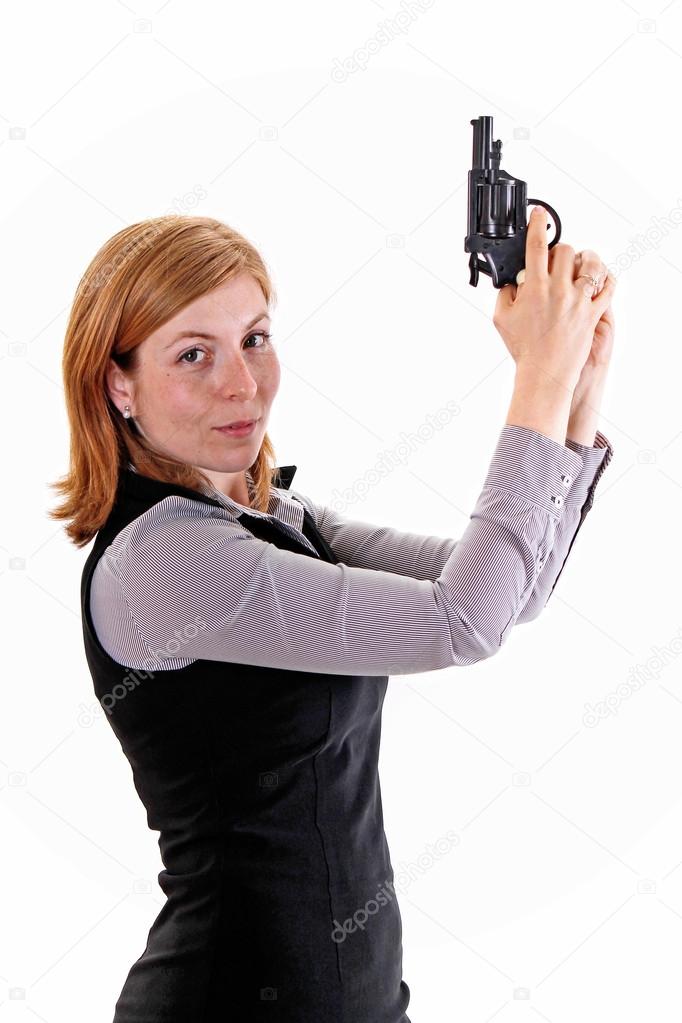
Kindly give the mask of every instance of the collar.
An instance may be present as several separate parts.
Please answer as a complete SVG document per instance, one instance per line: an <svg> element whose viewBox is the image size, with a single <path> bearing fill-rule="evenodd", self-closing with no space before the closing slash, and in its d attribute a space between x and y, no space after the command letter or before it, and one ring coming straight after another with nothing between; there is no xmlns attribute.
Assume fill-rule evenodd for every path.
<svg viewBox="0 0 682 1023"><path fill-rule="evenodd" d="M272 473L271 480L273 486L283 489L289 489L292 481L297 469L297 465L288 465L275 467ZM132 462L128 461L126 468L141 476L135 467ZM193 491L198 493L200 491Z"/></svg>
<svg viewBox="0 0 682 1023"><path fill-rule="evenodd" d="M288 490L290 486L297 469L297 465L278 466L273 470L272 485L276 487Z"/></svg>
<svg viewBox="0 0 682 1023"><path fill-rule="evenodd" d="M146 509L166 497L176 495L208 503L216 507L225 508L226 504L230 505L237 517L245 510L231 499L215 490L215 497L202 491L169 482L157 480L140 473L129 460L127 466L120 474L116 502L120 506L125 500L137 506L137 514L140 508ZM288 490L297 469L295 465L277 466L272 472L271 481L273 488ZM253 510L254 515L264 514Z"/></svg>

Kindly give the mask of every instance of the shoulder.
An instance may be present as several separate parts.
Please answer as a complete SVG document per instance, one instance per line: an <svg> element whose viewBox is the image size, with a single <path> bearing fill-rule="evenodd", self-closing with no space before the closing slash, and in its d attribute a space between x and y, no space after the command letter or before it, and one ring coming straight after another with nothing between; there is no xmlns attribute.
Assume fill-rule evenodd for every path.
<svg viewBox="0 0 682 1023"><path fill-rule="evenodd" d="M126 526L116 538L111 548L117 559L122 578L126 576L138 578L144 573L149 581L184 571L188 564L198 565L221 545L229 545L231 541L253 537L230 510L180 496L170 496L157 503Z"/></svg>
<svg viewBox="0 0 682 1023"><path fill-rule="evenodd" d="M117 539L116 574L122 597L138 626L149 637L151 627L172 621L193 619L198 607L219 605L225 608L235 608L271 546L257 538L241 524L230 511L186 498L173 496L166 498L129 524Z"/></svg>

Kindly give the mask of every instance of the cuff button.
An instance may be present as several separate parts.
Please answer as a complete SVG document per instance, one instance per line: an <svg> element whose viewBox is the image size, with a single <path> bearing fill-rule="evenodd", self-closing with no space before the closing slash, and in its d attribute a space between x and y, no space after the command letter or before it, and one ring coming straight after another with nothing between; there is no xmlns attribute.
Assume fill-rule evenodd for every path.
<svg viewBox="0 0 682 1023"><path fill-rule="evenodd" d="M571 483L573 478L569 475L565 473L564 472L561 476L561 481L563 485L568 487Z"/></svg>

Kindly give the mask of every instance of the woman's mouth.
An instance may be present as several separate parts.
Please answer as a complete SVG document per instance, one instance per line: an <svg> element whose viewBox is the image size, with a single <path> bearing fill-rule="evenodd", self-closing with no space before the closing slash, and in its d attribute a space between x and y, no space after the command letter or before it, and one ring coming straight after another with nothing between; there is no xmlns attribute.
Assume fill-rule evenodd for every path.
<svg viewBox="0 0 682 1023"><path fill-rule="evenodd" d="M236 422L233 424L213 428L226 435L240 437L247 436L254 430L256 425L261 420L257 419L255 420L245 420Z"/></svg>

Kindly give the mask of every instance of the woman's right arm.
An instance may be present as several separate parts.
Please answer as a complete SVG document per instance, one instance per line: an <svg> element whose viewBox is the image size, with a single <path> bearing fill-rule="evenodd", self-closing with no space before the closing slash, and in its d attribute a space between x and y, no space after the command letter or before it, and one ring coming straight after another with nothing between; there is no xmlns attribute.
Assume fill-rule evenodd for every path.
<svg viewBox="0 0 682 1023"><path fill-rule="evenodd" d="M214 508L195 502L170 502L161 519L153 518L153 509L133 522L118 562L119 583L138 632L154 657L203 658L309 672L379 675L410 674L475 663L496 653L521 611L552 542L562 507L555 499L568 491L561 477L576 478L582 465L582 457L553 439L520 426L506 424L501 431L482 490L464 532L435 582L333 563L278 548L258 538Z"/></svg>

